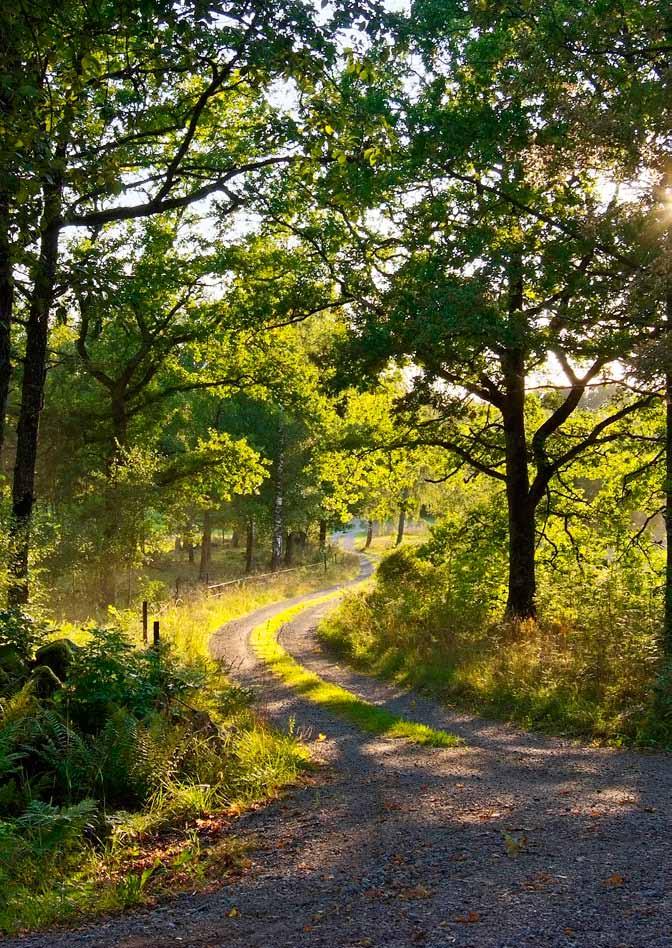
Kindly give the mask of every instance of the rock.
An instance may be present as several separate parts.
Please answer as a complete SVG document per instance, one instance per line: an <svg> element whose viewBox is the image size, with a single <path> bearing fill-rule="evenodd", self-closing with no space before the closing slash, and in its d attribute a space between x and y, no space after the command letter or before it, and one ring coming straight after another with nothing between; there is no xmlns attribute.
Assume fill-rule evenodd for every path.
<svg viewBox="0 0 672 948"><path fill-rule="evenodd" d="M35 695L41 698L51 697L58 689L62 687L62 683L49 666L45 665L39 665L32 670L29 682Z"/></svg>
<svg viewBox="0 0 672 948"><path fill-rule="evenodd" d="M78 646L69 639L64 638L52 641L40 647L35 654L34 667L47 666L61 682L67 678L68 670L74 658Z"/></svg>

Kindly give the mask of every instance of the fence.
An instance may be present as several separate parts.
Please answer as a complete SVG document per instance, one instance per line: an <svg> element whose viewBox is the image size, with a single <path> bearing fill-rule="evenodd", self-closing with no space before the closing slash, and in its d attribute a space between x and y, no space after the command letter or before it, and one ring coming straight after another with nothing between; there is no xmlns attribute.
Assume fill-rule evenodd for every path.
<svg viewBox="0 0 672 948"><path fill-rule="evenodd" d="M320 561L263 573L256 573L240 577L220 583L210 584L206 573L204 586L206 594L222 595L229 587L242 585L262 579L273 577L302 570L321 568L326 572L328 568L329 557L335 564L337 560L338 548L333 548L325 551ZM146 600L142 602L142 620L143 642L148 645L149 637L149 604ZM175 599L165 603L154 613L159 616L179 600L179 595L182 582L181 578L177 577L175 583ZM153 645L158 645L160 638L160 620L153 620ZM197 588L199 584L195 584L190 588Z"/></svg>

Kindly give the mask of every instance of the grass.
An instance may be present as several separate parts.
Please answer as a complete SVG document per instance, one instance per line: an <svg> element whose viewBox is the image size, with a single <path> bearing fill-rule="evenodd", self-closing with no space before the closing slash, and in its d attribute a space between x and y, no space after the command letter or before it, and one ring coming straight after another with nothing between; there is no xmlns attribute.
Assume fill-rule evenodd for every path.
<svg viewBox="0 0 672 948"><path fill-rule="evenodd" d="M102 913L116 913L138 905L151 905L183 891L194 891L231 878L240 870L255 841L235 835L236 817L256 804L277 798L285 788L298 782L310 760L309 752L293 733L284 734L267 726L250 708L241 707L216 723L228 737L223 754L216 757L202 743L203 752L194 749L200 738L190 744L196 767L192 777L165 777L142 810L106 814L107 830L102 845L77 837L69 847L36 845L34 840L3 835L12 825L0 819L0 933L7 935L62 924L75 923Z"/></svg>
<svg viewBox="0 0 672 948"><path fill-rule="evenodd" d="M357 548L367 553L376 554L383 554L395 549L396 541L396 534L386 534L374 537L368 548L364 551L364 545L366 537L365 532L357 536ZM428 530L421 527L413 527L412 529L405 532L404 539L402 544L404 547L420 545L428 538Z"/></svg>
<svg viewBox="0 0 672 948"><path fill-rule="evenodd" d="M220 818L203 818L200 829L175 838L156 839L102 856L91 851L81 867L62 876L59 881L40 892L17 888L0 908L0 930L6 935L49 928L55 925L79 924L82 920L102 914L114 914L134 907L155 905L182 892L191 892L237 878L249 865L248 853L254 848L255 840L221 834L227 827Z"/></svg>
<svg viewBox="0 0 672 948"><path fill-rule="evenodd" d="M75 923L101 913L119 912L137 905L150 905L177 893L215 885L239 872L254 841L237 839L234 818L251 806L275 798L300 779L309 761L309 752L293 732L283 733L269 727L249 706L249 696L211 666L212 684L193 699L194 733L189 743L194 773L163 779L143 806L132 812L106 812L107 829L96 844L79 837L68 852L38 852L28 840L16 835L11 821L0 820L0 932L6 935L62 924ZM191 590L181 601L165 605L160 613L162 636L183 661L201 666L210 662L208 643L213 632L225 622L272 602L299 595L352 578L358 573L359 559L347 554L327 568L308 568L230 587L220 596L205 596L202 589ZM138 610L111 611L110 618L137 642L142 638ZM214 754L197 730L205 719L215 723L225 744L222 753ZM54 634L86 642L92 633L73 624L63 626Z"/></svg>
<svg viewBox="0 0 672 948"><path fill-rule="evenodd" d="M258 626L252 631L251 642L257 654L283 682L310 700L368 732L431 747L455 747L463 742L451 733L401 718L380 706L371 704L339 686L327 682L295 661L278 642L277 634L282 626L306 608L306 604L300 604L284 611L269 621ZM339 592L311 600L311 605L329 601L339 597Z"/></svg>
<svg viewBox="0 0 672 948"><path fill-rule="evenodd" d="M507 623L487 614L445 569L412 557L399 560L396 553L382 563L376 586L364 593L348 595L340 607L320 624L319 638L332 652L359 669L428 694L450 705L492 718L513 721L531 730L574 737L609 746L672 747L671 673L665 674L659 650L660 635L648 601L618 588L574 584L561 602L564 591L554 587L554 600L544 605L539 622ZM561 609L562 601L572 605Z"/></svg>
<svg viewBox="0 0 672 948"><path fill-rule="evenodd" d="M359 571L359 559L352 554L342 554L337 562L330 563L326 571L320 566L311 565L299 568L294 572L235 584L219 595L205 595L202 586L190 590L177 602L167 602L150 611L150 636L152 620L159 618L162 636L172 644L177 654L185 660L209 659L209 639L220 626L266 605L353 579ZM140 645L142 635L141 617L138 609L112 609L109 618ZM64 635L78 642L86 639L86 626L71 622L62 624L57 636Z"/></svg>

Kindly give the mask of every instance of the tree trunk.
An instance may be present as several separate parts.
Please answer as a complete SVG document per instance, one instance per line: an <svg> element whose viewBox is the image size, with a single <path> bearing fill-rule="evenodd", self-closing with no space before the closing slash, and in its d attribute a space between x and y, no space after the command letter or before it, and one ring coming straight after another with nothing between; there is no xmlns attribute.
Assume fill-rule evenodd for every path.
<svg viewBox="0 0 672 948"><path fill-rule="evenodd" d="M7 406L12 372L11 355L11 336L14 290L10 241L9 236L10 221L7 195L3 192L0 196L0 458L4 445Z"/></svg>
<svg viewBox="0 0 672 948"><path fill-rule="evenodd" d="M663 643L664 653L667 658L672 658L672 350L672 257L672 226L667 233L666 245L667 244L666 264L669 269L667 274L665 308L666 321L665 332L667 348L664 355L666 365L665 388L666 410L665 441L665 484L664 488L666 547L665 593ZM666 177L666 186L672 184L672 173Z"/></svg>
<svg viewBox="0 0 672 948"><path fill-rule="evenodd" d="M119 461L123 461L123 451L128 439L128 421L125 397L111 397L111 413L113 430L114 444L112 455L113 460Z"/></svg>
<svg viewBox="0 0 672 948"><path fill-rule="evenodd" d="M209 510L205 510L203 520L203 531L202 536L199 569L199 580L204 581L207 577L210 569L212 544L212 535L211 514Z"/></svg>
<svg viewBox="0 0 672 948"><path fill-rule="evenodd" d="M240 534L238 530L234 530L232 533L231 543L231 547L235 549L239 548L240 544Z"/></svg>
<svg viewBox="0 0 672 948"><path fill-rule="evenodd" d="M665 446L666 450L665 465L665 520L666 542L665 597L664 620L664 653L667 658L672 657L672 372L668 371L666 375L666 423ZM672 293L669 299L668 320L672 321Z"/></svg>
<svg viewBox="0 0 672 948"><path fill-rule="evenodd" d="M527 446L524 414L525 384L523 357L520 352L509 352L503 360L505 370L506 402L503 412L506 464L506 484L509 542L508 596L506 610L506 617L517 620L536 617L535 532L535 505L530 495Z"/></svg>
<svg viewBox="0 0 672 948"><path fill-rule="evenodd" d="M272 521L271 570L275 572L280 569L282 559L283 545L284 520L284 440L281 432L278 454L276 463Z"/></svg>
<svg viewBox="0 0 672 948"><path fill-rule="evenodd" d="M44 187L44 205L40 243L40 253L33 276L33 289L26 329L26 346L19 416L17 426L17 442L12 495L11 550L8 602L10 606L25 604L29 597L29 560L31 520L35 502L35 477L40 419L46 376L49 318L53 297L58 254L59 220L61 209L61 187L58 183Z"/></svg>
<svg viewBox="0 0 672 948"><path fill-rule="evenodd" d="M371 545L373 537L373 521L368 519L367 524L367 531L366 540L365 544L364 549L368 549Z"/></svg>
<svg viewBox="0 0 672 948"><path fill-rule="evenodd" d="M98 604L101 609L107 609L107 607L116 605L117 593L117 576L112 561L104 559L101 564L98 583Z"/></svg>
<svg viewBox="0 0 672 948"><path fill-rule="evenodd" d="M256 557L256 524L254 518L250 518L247 523L246 536L246 573L250 574L254 572L256 565L255 559Z"/></svg>
<svg viewBox="0 0 672 948"><path fill-rule="evenodd" d="M286 533L285 546L285 550L284 563L286 567L290 567L293 563L296 537L294 531L290 531Z"/></svg>
<svg viewBox="0 0 672 948"><path fill-rule="evenodd" d="M326 548L327 540L327 521L323 519L319 523L319 548L320 552L324 552Z"/></svg>
<svg viewBox="0 0 672 948"><path fill-rule="evenodd" d="M404 537L406 516L406 509L404 505L400 507L395 545L398 546L402 543Z"/></svg>
<svg viewBox="0 0 672 948"><path fill-rule="evenodd" d="M509 287L508 311L513 344L500 356L504 383L504 401L502 410L505 444L505 468L509 537L508 594L506 616L514 621L536 618L535 531L535 516L536 504L531 496L528 463L528 453L525 422L525 351L527 326L523 306L523 265L520 251L514 251L510 260L508 277ZM516 168L514 173L519 176L520 170Z"/></svg>
<svg viewBox="0 0 672 948"><path fill-rule="evenodd" d="M194 544L189 540L187 544L188 556L188 562L193 565L195 561L195 553Z"/></svg>

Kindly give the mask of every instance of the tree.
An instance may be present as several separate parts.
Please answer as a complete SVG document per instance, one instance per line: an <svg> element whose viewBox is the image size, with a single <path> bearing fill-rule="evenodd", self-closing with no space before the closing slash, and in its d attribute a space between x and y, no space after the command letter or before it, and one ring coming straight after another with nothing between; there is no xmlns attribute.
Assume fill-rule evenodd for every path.
<svg viewBox="0 0 672 948"><path fill-rule="evenodd" d="M368 178L365 207L376 207L376 216L361 213L339 194L361 186L363 152L351 151L340 165L341 182L331 204L350 236L350 253L331 258L343 286L354 298L352 343L345 359L357 375L366 377L394 360L411 368L412 391L404 402L417 410L417 432L398 445L434 444L505 487L509 528L509 617L524 618L535 616L536 511L557 477L584 451L594 450L622 434L619 429L651 396L640 399L625 388L622 402L590 430L574 425L575 413L588 389L619 379L609 368L652 338L656 331L649 311L630 309L626 301L643 263L637 224L621 205L604 199L598 176L606 166L603 155L583 154L563 111L553 83L550 96L521 63L519 18L494 20L488 10L419 3L403 26L396 65L389 65L389 44L378 45L353 60L341 82L340 93L321 102L322 111L344 107L367 127L386 131L390 146L366 155L366 163L376 165L376 180ZM529 404L529 388L563 393L553 410L539 412ZM411 86L405 79L413 55L422 63ZM526 39L526 49L544 35L542 28ZM303 227L304 239L316 241L315 233Z"/></svg>
<svg viewBox="0 0 672 948"><path fill-rule="evenodd" d="M18 284L25 309L25 337L12 498L13 554L9 595L11 603L26 601L30 525L34 504L39 421L43 400L49 329L57 298L72 285L72 261L62 252L64 228L85 228L94 234L117 223L172 211L211 199L215 216L226 219L249 202L247 189L252 180L294 161L287 129L264 93L275 80L316 69L332 55L327 32L315 26L312 8L303 2L179 3L156 1L90 6L74 0L59 3L43 0L27 8L20 5L9 13L2 35L7 53L2 79L3 150L0 158L3 186L0 202L2 241L11 234L11 246L0 244L0 414L11 373L7 341L12 323L12 289Z"/></svg>

